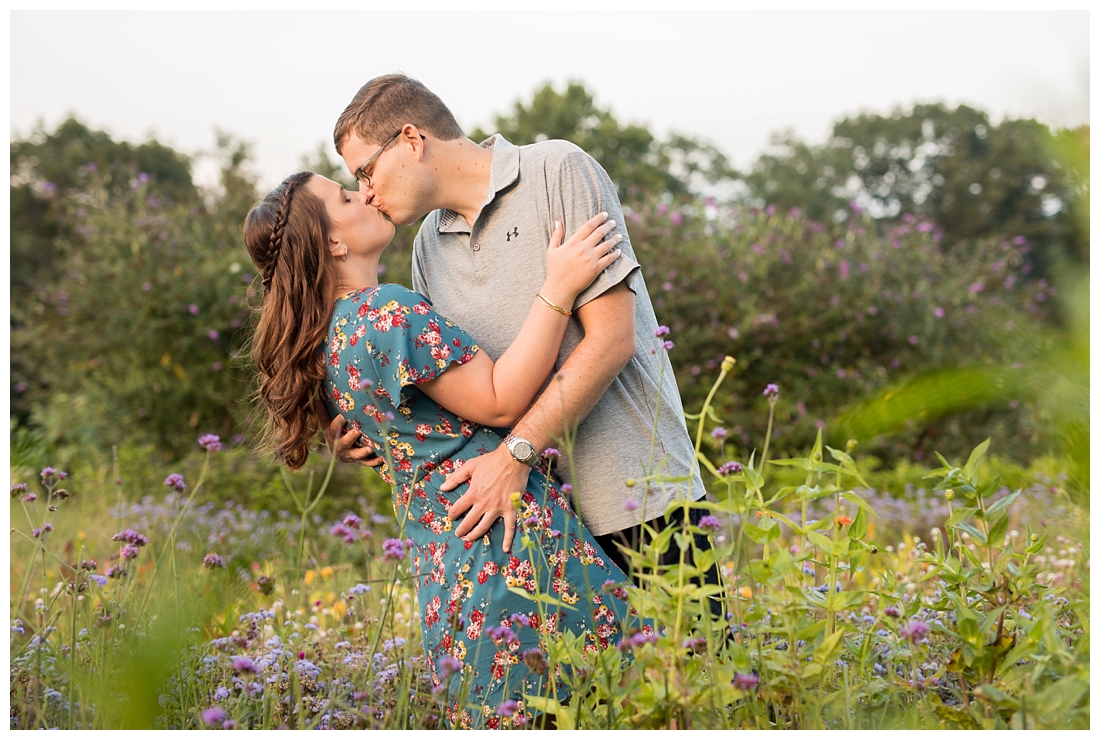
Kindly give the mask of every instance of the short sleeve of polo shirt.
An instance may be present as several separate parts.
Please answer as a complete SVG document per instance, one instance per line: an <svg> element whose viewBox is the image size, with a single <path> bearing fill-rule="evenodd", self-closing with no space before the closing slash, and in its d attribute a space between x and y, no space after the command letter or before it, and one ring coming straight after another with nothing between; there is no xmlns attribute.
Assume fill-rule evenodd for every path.
<svg viewBox="0 0 1100 740"><path fill-rule="evenodd" d="M621 282L625 282L632 291L637 292L632 284L634 277L640 273L640 266L635 257L626 228L624 215L613 183L603 168L591 156L580 150L568 152L562 159L556 183L552 181L548 183L551 199L560 199L561 211L564 216L565 234L570 235L599 212L607 211L609 219L616 220L616 226L612 234L623 234L623 239L617 246L622 252L620 258L598 275L591 285L579 294L574 303L574 309L579 308Z"/></svg>

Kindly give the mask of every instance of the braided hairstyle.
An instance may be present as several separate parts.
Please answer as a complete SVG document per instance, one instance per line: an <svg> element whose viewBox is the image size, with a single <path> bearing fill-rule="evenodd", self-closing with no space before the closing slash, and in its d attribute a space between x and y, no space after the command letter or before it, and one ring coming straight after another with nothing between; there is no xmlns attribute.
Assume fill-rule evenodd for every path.
<svg viewBox="0 0 1100 740"><path fill-rule="evenodd" d="M328 329L338 277L327 247L330 224L323 202L305 187L314 173L302 171L289 177L250 210L244 224L245 245L260 275L263 293L255 314L253 335L247 348L254 366L258 388L254 398L266 411L258 442L259 449L270 450L292 470L299 469L308 458L310 443L320 427L312 405L318 398L325 371L322 343Z"/></svg>

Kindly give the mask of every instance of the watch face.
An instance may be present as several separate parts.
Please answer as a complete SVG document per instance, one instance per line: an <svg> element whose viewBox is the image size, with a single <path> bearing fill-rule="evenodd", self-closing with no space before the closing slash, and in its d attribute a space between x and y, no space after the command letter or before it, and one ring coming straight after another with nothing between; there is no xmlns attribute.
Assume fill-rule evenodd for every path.
<svg viewBox="0 0 1100 740"><path fill-rule="evenodd" d="M514 453L518 460L525 461L534 457L535 451L532 445L525 441L518 441L513 448Z"/></svg>

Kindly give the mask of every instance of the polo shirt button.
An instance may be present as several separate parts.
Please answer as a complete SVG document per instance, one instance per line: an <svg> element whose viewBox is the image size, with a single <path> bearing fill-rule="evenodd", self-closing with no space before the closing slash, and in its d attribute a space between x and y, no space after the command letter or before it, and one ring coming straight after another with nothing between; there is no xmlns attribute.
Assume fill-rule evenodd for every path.
<svg viewBox="0 0 1100 740"><path fill-rule="evenodd" d="M480 251L480 247L481 248L479 244L475 244L473 247L473 251L476 251L474 252Z"/></svg>

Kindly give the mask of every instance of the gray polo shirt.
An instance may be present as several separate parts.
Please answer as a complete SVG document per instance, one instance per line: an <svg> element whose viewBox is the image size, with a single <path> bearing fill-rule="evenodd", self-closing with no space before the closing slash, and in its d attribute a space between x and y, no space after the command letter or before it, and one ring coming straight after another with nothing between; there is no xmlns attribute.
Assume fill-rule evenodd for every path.
<svg viewBox="0 0 1100 740"><path fill-rule="evenodd" d="M622 257L609 267L578 298L574 307L582 306L624 280L636 295L636 352L577 430L571 467L565 459L554 467L561 477L574 486L573 502L583 521L595 535L618 531L642 522L661 516L672 497L702 498L706 493L697 472L689 482L653 485L648 496L644 485L627 488L626 480L644 478L650 470L685 479L690 473L694 456L672 367L654 331L659 327L631 245L615 187L601 165L571 142L555 140L517 147L496 134L481 145L493 151L489 192L472 227L458 213L443 209L429 213L414 242L412 273L415 290L426 296L436 309L470 333L494 361L501 356L518 334L546 277L546 249L555 220L563 221L566 238L595 214L606 210L623 236ZM554 370L560 368L585 335L575 316L570 319Z"/></svg>

